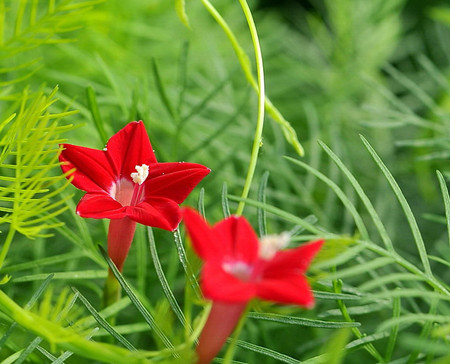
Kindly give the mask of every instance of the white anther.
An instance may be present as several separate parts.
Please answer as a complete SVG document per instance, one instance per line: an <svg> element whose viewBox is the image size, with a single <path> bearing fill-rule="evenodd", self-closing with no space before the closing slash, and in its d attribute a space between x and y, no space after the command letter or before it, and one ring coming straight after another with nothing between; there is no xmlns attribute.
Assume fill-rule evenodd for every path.
<svg viewBox="0 0 450 364"><path fill-rule="evenodd" d="M140 166L139 165L135 166L136 172L131 173L131 177L134 183L138 183L140 185L147 179L149 172L149 166L145 164L144 164Z"/></svg>
<svg viewBox="0 0 450 364"><path fill-rule="evenodd" d="M288 246L290 240L290 236L289 232L284 232L278 235L269 235L263 236L260 240L259 253L259 257L262 259L268 260L272 259L275 254L280 250Z"/></svg>

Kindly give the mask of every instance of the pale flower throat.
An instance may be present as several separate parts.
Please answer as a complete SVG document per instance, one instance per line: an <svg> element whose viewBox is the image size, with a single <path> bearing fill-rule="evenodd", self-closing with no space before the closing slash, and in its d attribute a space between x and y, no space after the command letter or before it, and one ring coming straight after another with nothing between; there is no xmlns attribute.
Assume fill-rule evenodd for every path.
<svg viewBox="0 0 450 364"><path fill-rule="evenodd" d="M146 180L149 174L149 166L145 164L140 165L142 166L137 165L135 166L136 172L131 173L131 175L130 175L134 183L136 183L140 185Z"/></svg>

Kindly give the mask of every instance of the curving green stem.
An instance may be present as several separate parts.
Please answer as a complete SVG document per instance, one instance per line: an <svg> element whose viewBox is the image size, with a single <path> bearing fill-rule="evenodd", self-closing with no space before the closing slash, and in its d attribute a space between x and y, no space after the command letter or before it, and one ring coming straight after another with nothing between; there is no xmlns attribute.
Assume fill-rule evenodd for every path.
<svg viewBox="0 0 450 364"><path fill-rule="evenodd" d="M253 75L251 63L247 55L229 26L220 14L208 0L200 0L210 14L223 30L230 42L236 55L247 80L255 91L259 92L259 86ZM299 156L304 156L304 150L298 139L296 131L280 112L272 103L268 97L264 96L265 109L275 122L279 124L285 138L293 147ZM246 17L253 23L249 9L250 19L246 13Z"/></svg>
<svg viewBox="0 0 450 364"><path fill-rule="evenodd" d="M263 63L261 50L257 32L250 8L245 0L239 0L248 24L252 39L255 54L258 86L258 112L255 132L250 161L244 186L241 196L245 200L248 196L255 171L259 152L262 142L262 135L264 122L265 100L265 89L264 80ZM236 215L242 215L245 205L245 201L241 201L238 206L236 213Z"/></svg>

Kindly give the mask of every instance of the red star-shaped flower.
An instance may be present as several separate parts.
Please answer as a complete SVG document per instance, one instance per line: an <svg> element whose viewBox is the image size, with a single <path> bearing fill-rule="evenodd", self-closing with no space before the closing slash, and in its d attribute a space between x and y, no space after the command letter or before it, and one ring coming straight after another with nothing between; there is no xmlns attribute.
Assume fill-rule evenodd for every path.
<svg viewBox="0 0 450 364"><path fill-rule="evenodd" d="M68 178L72 178L72 185L87 192L77 205L77 212L80 216L90 218L111 218L108 235L108 254L121 271L129 250L134 234L136 222L146 225L172 231L177 227L181 219L179 204L183 202L196 185L209 173L210 169L198 164L180 162L170 163L158 163L155 156L143 122L139 121L130 123L109 139L104 151L68 144L64 144L59 158L63 172L68 174Z"/></svg>
<svg viewBox="0 0 450 364"><path fill-rule="evenodd" d="M309 243L292 249L282 250L289 242L288 233L277 236L268 236L258 239L253 229L244 217L232 216L210 227L198 213L191 209L183 209L183 219L195 251L204 261L204 265L201 278L202 290L206 298L216 301L232 303L244 303L256 297L280 303L293 304L309 307L313 305L314 299L304 274L310 263L323 244L322 240Z"/></svg>
<svg viewBox="0 0 450 364"><path fill-rule="evenodd" d="M139 223L168 230L174 230L182 219L178 204L182 203L196 185L211 171L207 168L198 164L177 162L173 163L158 163L155 156L143 123L143 121L130 123L109 139L105 150L99 150L67 144L63 144L63 150L60 155L63 173L74 169L72 184L76 187L87 192L77 206L77 212L81 217L118 219L127 217Z"/></svg>
<svg viewBox="0 0 450 364"><path fill-rule="evenodd" d="M197 364L209 364L218 353L239 319L248 301L256 297L276 302L311 307L315 301L304 274L306 269L323 244L322 239L292 249L282 250L289 242L289 234L271 235L258 239L253 229L244 217L232 216L210 227L198 213L191 209L183 209L183 219L194 249L204 262L201 278L201 285L204 296L214 302L207 320L201 332L196 350L197 356Z"/></svg>

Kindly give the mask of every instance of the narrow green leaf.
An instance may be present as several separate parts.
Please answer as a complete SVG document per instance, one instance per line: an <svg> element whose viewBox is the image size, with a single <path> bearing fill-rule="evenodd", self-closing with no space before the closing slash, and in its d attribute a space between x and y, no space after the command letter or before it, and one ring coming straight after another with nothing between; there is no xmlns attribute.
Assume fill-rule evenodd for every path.
<svg viewBox="0 0 450 364"><path fill-rule="evenodd" d="M49 265L52 265L69 261L81 258L86 256L85 252L77 250L72 252L54 256L44 258L17 264L5 267L0 270L0 273L9 273L18 271L25 270L37 267L41 267Z"/></svg>
<svg viewBox="0 0 450 364"><path fill-rule="evenodd" d="M185 0L175 0L175 5L177 14L179 18L182 22L187 28L190 28L189 20L186 12L185 5Z"/></svg>
<svg viewBox="0 0 450 364"><path fill-rule="evenodd" d="M448 267L450 267L450 262L440 257L435 256L431 255L428 255L428 258L431 260L433 260L442 264Z"/></svg>
<svg viewBox="0 0 450 364"><path fill-rule="evenodd" d="M263 175L260 182L258 190L258 201L265 205L266 202L266 192L268 180L270 174L267 170ZM263 236L267 235L266 213L264 209L260 207L257 210L258 226L259 232L259 236Z"/></svg>
<svg viewBox="0 0 450 364"><path fill-rule="evenodd" d="M392 273L378 277L374 280L370 280L361 284L358 289L362 291L367 292L379 287L390 283L394 283L399 284L399 282L412 281L425 281L425 278L417 275L405 272L399 273Z"/></svg>
<svg viewBox="0 0 450 364"><path fill-rule="evenodd" d="M116 278L119 282L122 288L128 296L133 304L141 314L144 319L154 332L159 337L166 347L170 349L174 349L173 345L158 325L153 317L138 298L131 288L125 280L115 265L111 260L106 252L103 247L99 246L100 251L111 270Z"/></svg>
<svg viewBox="0 0 450 364"><path fill-rule="evenodd" d="M240 197L232 195L228 195L229 199L235 201L239 201L243 200L248 204L252 206L265 208L264 209L268 212L272 213L277 216L296 225L298 225L317 236L325 238L338 238L338 236L331 234L319 229L309 222L304 219L300 218L281 209L271 205L261 203L257 201L249 199L243 199Z"/></svg>
<svg viewBox="0 0 450 364"><path fill-rule="evenodd" d="M420 339L422 342L427 341L431 338L432 329L435 325L435 322L441 322L436 314L438 307L442 305L442 302L440 302L439 298L434 298L431 303L429 310L428 316L434 317L434 320L425 320L425 322L420 333ZM412 364L416 363L418 358L422 352L422 350L417 348L411 352L407 364ZM450 318L448 316L443 318L450 322Z"/></svg>
<svg viewBox="0 0 450 364"><path fill-rule="evenodd" d="M234 74L232 71L229 75L215 85L215 86L198 104L194 105L188 113L182 117L180 121L180 125L183 125L190 119L194 116L200 114L203 109L210 103L219 92L223 90L225 86L231 82ZM244 104L248 105L247 100L244 100L247 102ZM240 106L238 109L241 110Z"/></svg>
<svg viewBox="0 0 450 364"><path fill-rule="evenodd" d="M188 262L186 252L184 248L179 229L178 227L173 233L179 259L182 265L186 275L192 288L195 293L196 297L201 298L202 296L199 284L193 271L191 266Z"/></svg>
<svg viewBox="0 0 450 364"><path fill-rule="evenodd" d="M388 299L398 297L404 298L411 297L416 297L421 299L427 302L431 301L435 299L438 299L446 301L450 301L450 296L445 295L437 292L431 291L426 290L418 288L402 288L401 290L385 291L377 293L367 294L365 297L370 300L383 299Z"/></svg>
<svg viewBox="0 0 450 364"><path fill-rule="evenodd" d="M279 362L290 364L301 364L300 361L289 356L267 348L241 340L236 340L236 344L240 347L257 353L264 356L275 359Z"/></svg>
<svg viewBox="0 0 450 364"><path fill-rule="evenodd" d="M54 273L54 279L61 280L76 280L91 279L106 278L107 273L103 270L84 270L80 271L58 272ZM17 283L20 282L26 282L37 281L45 279L48 277L48 273L39 274L27 275L19 277L13 278L12 281Z"/></svg>
<svg viewBox="0 0 450 364"><path fill-rule="evenodd" d="M225 218L229 217L231 215L228 200L228 196L227 185L225 181L223 184L221 196L222 208L223 214Z"/></svg>
<svg viewBox="0 0 450 364"><path fill-rule="evenodd" d="M344 329L341 329L334 334L331 338L326 344L325 349L325 355L327 359L325 362L328 364L341 364L346 354L346 346L350 338L351 332L348 328Z"/></svg>
<svg viewBox="0 0 450 364"><path fill-rule="evenodd" d="M22 24L24 20L24 16L26 9L27 0L19 0L19 4L16 16L14 30L14 35L17 35L21 33L22 25Z"/></svg>
<svg viewBox="0 0 450 364"><path fill-rule="evenodd" d="M295 164L303 168L312 173L329 186L338 197L353 217L356 226L364 241L365 240L370 241L369 235L364 223L360 215L353 204L348 198L345 193L340 187L329 178L322 173L314 169L305 163L299 160L294 159L286 156L286 159Z"/></svg>
<svg viewBox="0 0 450 364"><path fill-rule="evenodd" d="M316 320L304 318L293 316L280 315L271 313L264 313L250 312L247 316L248 318L266 321L270 321L285 324L303 326L309 327L324 328L334 329L350 327L357 327L362 325L358 322L344 322L330 321Z"/></svg>
<svg viewBox="0 0 450 364"><path fill-rule="evenodd" d="M435 364L445 364L449 363L450 355L450 345L446 342L439 341L435 340L424 340L420 337L407 333L405 333L400 339L403 346L410 350L419 351L422 353L430 353L436 355L445 355L445 357L436 360L431 363Z"/></svg>
<svg viewBox="0 0 450 364"><path fill-rule="evenodd" d="M390 332L380 332L373 334L364 336L355 340L351 341L350 343L346 345L346 349L353 349L361 347L371 346L374 342L381 340L389 336Z"/></svg>
<svg viewBox="0 0 450 364"><path fill-rule="evenodd" d="M172 309L176 315L181 324L186 327L187 323L185 316L176 299L165 276L164 272L161 265L157 251L152 229L148 226L147 232L149 247L157 275L162 287L166 297ZM192 328L189 327L190 332L192 332Z"/></svg>
<svg viewBox="0 0 450 364"><path fill-rule="evenodd" d="M170 116L178 123L178 116L167 94L166 89L160 75L159 69L156 61L153 57L152 62L152 69L154 78L158 93L162 102Z"/></svg>
<svg viewBox="0 0 450 364"><path fill-rule="evenodd" d="M41 337L36 337L21 353L21 354L17 360L16 359L15 364L22 364L34 350L43 340Z"/></svg>
<svg viewBox="0 0 450 364"><path fill-rule="evenodd" d="M116 332L114 328L100 315L90 303L76 288L72 287L74 291L91 314L101 327L102 327L112 336L126 348L132 351L136 351L136 348L124 337L120 333Z"/></svg>
<svg viewBox="0 0 450 364"><path fill-rule="evenodd" d="M184 41L183 43L179 60L178 73L178 81L179 95L177 105L177 114L180 115L182 114L182 110L184 103L184 99L187 88L188 63L189 45L190 45L189 41ZM182 123L180 120L180 124Z"/></svg>
<svg viewBox="0 0 450 364"><path fill-rule="evenodd" d="M327 275L327 279L331 280L338 279L342 279L350 277L354 277L382 267L384 267L395 262L394 258L388 257L380 257L372 260L363 265L357 265L331 273Z"/></svg>
<svg viewBox="0 0 450 364"><path fill-rule="evenodd" d="M131 303L127 295L121 299L101 310L99 313L102 317L106 319L110 317L115 317L120 312L130 305ZM77 327L83 330L85 329L92 328L96 323L95 319L91 315L83 318L77 322ZM147 330L149 325L145 324L147 328Z"/></svg>
<svg viewBox="0 0 450 364"><path fill-rule="evenodd" d="M21 354L23 350L23 349L17 352L12 354L1 362L1 364L13 364Z"/></svg>
<svg viewBox="0 0 450 364"><path fill-rule="evenodd" d="M347 178L357 193L366 208L380 235L382 239L384 244L389 251L394 251L394 247L387 231L375 209L359 183L357 180L349 170L339 158L326 144L319 140L318 142L323 149L335 163L341 171Z"/></svg>
<svg viewBox="0 0 450 364"><path fill-rule="evenodd" d="M204 204L205 189L202 187L200 190L198 202L198 205L197 203L199 213L206 219L206 214Z"/></svg>
<svg viewBox="0 0 450 364"><path fill-rule="evenodd" d="M387 346L385 354L385 361L388 362L391 360L397 340L398 336L400 323L398 322L392 326L391 329ZM393 306L392 309L393 313L392 318L394 319L398 319L401 315L401 301L400 297L395 297L392 302Z"/></svg>
<svg viewBox="0 0 450 364"><path fill-rule="evenodd" d="M123 115L127 115L128 110L127 99L128 101L127 95L124 95L123 90L118 79L114 72L105 62L97 53L96 58L106 78L114 91L117 101Z"/></svg>
<svg viewBox="0 0 450 364"><path fill-rule="evenodd" d="M6 12L4 0L0 0L0 47L3 46L4 42L5 20L5 16ZM1 127L0 130L1 132Z"/></svg>
<svg viewBox="0 0 450 364"><path fill-rule="evenodd" d="M234 124L237 118L248 105L248 99L245 97L242 102L233 114L227 119L220 124L218 128L214 130L211 134L202 140L194 147L181 157L182 160L186 160L191 159L192 156L201 151L207 148L212 142L217 140L221 134L222 134L230 127ZM180 127L181 128L183 124L181 122Z"/></svg>
<svg viewBox="0 0 450 364"><path fill-rule="evenodd" d="M104 128L104 122L101 116L98 106L95 92L92 86L88 86L86 89L86 92L89 110L90 110L94 123L101 140L105 146L109 138Z"/></svg>
<svg viewBox="0 0 450 364"><path fill-rule="evenodd" d="M440 112L436 111L439 109L432 97L426 94L423 88L414 82L411 78L406 76L400 72L394 67L389 64L385 64L384 68L388 73L390 75L401 84L410 92L414 95L428 108L435 113L435 114Z"/></svg>
<svg viewBox="0 0 450 364"><path fill-rule="evenodd" d="M314 293L315 298L319 299L332 300L360 300L365 296L352 295L354 294L338 293L333 292L319 291L313 290L313 295Z"/></svg>
<svg viewBox="0 0 450 364"><path fill-rule="evenodd" d="M446 222L447 226L448 241L450 246L450 198L449 193L446 182L444 177L440 171L436 171L438 177L439 183L443 197L445 209Z"/></svg>
<svg viewBox="0 0 450 364"><path fill-rule="evenodd" d="M365 146L378 166L380 168L395 194L404 212L408 222L416 244L422 264L425 270L425 272L429 277L433 276L427 255L425 245L415 218L413 213L408 203L399 186L390 172L381 159L365 138L361 134L361 138Z"/></svg>

